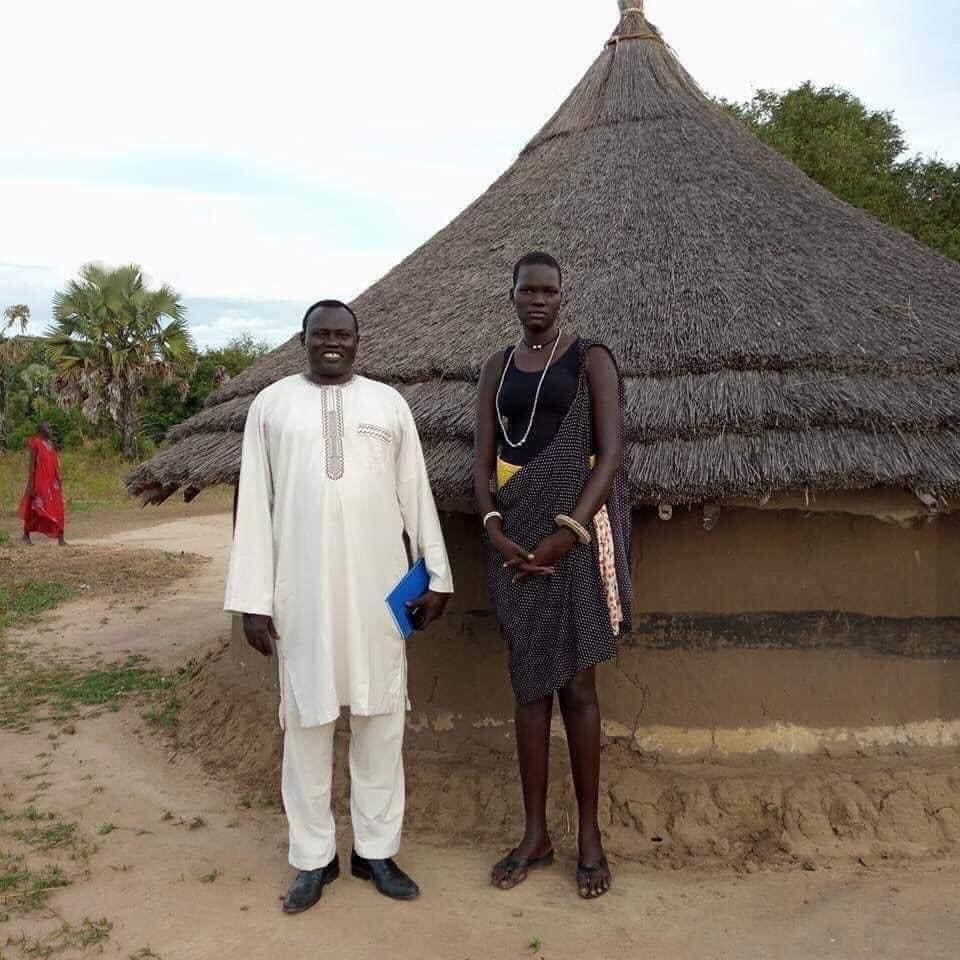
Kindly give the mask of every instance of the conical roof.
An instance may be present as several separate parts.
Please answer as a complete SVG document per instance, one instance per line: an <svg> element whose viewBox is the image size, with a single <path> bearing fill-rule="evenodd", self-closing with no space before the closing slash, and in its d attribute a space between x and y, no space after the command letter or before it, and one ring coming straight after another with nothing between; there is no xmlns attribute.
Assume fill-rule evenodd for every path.
<svg viewBox="0 0 960 960"><path fill-rule="evenodd" d="M363 326L360 372L397 385L409 400L421 430L436 494L447 503L468 503L475 385L484 357L517 337L516 323L507 295L514 260L530 249L549 249L564 266L565 326L609 345L625 373L627 465L634 501L693 502L803 488L901 487L950 494L960 492L960 266L829 194L705 97L634 1L623 11L614 35L565 102L498 180L454 220L353 302ZM249 402L262 387L304 367L296 336L213 395L204 411L170 432L171 445L130 475L130 491L198 489L237 478L242 427Z"/></svg>

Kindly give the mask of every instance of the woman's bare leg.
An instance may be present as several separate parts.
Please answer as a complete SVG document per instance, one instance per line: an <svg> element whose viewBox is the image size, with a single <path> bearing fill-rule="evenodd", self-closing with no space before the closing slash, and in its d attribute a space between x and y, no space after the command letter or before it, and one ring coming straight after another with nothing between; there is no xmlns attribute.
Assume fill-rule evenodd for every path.
<svg viewBox="0 0 960 960"><path fill-rule="evenodd" d="M598 805L601 743L601 722L594 667L590 667L575 675L559 692L560 706L567 734L573 779L579 808L579 859L578 884L581 896L588 897L600 896L610 888L612 877L606 865L598 819Z"/></svg>
<svg viewBox="0 0 960 960"><path fill-rule="evenodd" d="M527 704L517 704L515 712L515 731L525 813L525 830L523 838L507 858L495 865L492 872L492 883L507 890L526 879L526 868L511 870L504 862L511 856L528 861L544 856L553 849L546 823L546 805L548 782L550 733L553 699L552 695Z"/></svg>

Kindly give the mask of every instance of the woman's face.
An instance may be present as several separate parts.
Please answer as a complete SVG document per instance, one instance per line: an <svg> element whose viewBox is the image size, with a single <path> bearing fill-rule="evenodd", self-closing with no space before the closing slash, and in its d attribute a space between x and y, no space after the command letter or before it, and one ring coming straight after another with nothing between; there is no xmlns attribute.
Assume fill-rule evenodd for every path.
<svg viewBox="0 0 960 960"><path fill-rule="evenodd" d="M525 331L530 334L540 334L552 327L556 322L561 302L560 279L556 268L543 264L525 264L519 268L516 284L511 294L519 320Z"/></svg>

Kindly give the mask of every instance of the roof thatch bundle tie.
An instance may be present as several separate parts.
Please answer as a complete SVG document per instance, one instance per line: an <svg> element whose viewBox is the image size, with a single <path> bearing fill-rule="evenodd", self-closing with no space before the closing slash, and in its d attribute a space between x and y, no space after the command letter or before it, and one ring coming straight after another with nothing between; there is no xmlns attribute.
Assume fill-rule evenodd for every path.
<svg viewBox="0 0 960 960"><path fill-rule="evenodd" d="M615 35L607 42L606 46L617 46L621 41L634 40L653 40L661 43L665 43L662 38L653 33L634 33L636 34Z"/></svg>

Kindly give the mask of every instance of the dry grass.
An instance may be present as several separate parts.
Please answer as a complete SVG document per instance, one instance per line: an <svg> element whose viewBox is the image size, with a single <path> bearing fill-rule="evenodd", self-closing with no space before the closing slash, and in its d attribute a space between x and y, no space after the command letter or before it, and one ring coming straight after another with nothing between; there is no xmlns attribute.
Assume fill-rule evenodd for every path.
<svg viewBox="0 0 960 960"><path fill-rule="evenodd" d="M106 601L135 594L138 599L157 593L179 578L188 575L205 561L201 557L191 554L149 550L132 550L126 547L92 546L56 548L24 547L18 544L0 545L0 624L3 624L3 607L7 608L8 624L43 611L20 599L26 594L31 594L33 585L50 584L50 592L59 593L57 601L73 597L99 597Z"/></svg>
<svg viewBox="0 0 960 960"><path fill-rule="evenodd" d="M105 605L153 596L206 561L195 555L110 547L32 548L0 546L0 728L26 731L37 719L52 719L63 727L79 717L82 708L99 707L117 710L126 699L148 704L144 719L168 729L174 726L179 705L173 678L163 676L134 656L117 663L67 662L50 651L36 657L27 636L9 637L9 628L24 626L65 600L80 597L101 599Z"/></svg>

